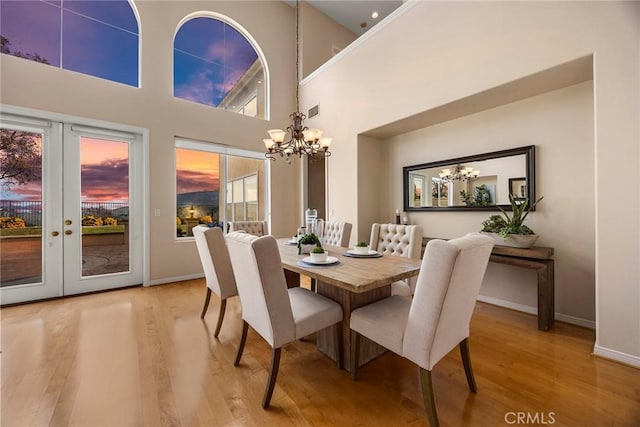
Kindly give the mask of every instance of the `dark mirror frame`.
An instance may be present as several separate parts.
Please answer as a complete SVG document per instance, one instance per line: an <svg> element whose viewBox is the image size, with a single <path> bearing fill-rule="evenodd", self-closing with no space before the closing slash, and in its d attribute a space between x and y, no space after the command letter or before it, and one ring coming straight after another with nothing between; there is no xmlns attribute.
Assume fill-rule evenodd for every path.
<svg viewBox="0 0 640 427"><path fill-rule="evenodd" d="M521 147L480 154L445 160L408 166L403 167L403 200L404 211L408 212L423 211L499 211L499 207L505 210L511 210L511 204L506 204L483 206L448 206L444 207L428 206L415 207L409 205L409 179L411 171L449 166L454 166L458 164L499 158L520 155L525 155L526 172L525 174L526 184L526 197L531 203L536 200L535 183L535 145Z"/></svg>

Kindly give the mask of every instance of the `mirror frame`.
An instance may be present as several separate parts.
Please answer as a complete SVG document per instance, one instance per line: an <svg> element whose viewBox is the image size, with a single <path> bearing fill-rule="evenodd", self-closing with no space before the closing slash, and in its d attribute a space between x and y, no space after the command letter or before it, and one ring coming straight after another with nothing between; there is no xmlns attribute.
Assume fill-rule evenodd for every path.
<svg viewBox="0 0 640 427"><path fill-rule="evenodd" d="M403 166L403 206L405 212L428 211L499 211L499 207L505 210L511 210L511 204L505 204L486 206L448 206L444 207L432 206L425 206L415 207L409 205L409 179L411 171L449 166L470 162L520 155L525 154L525 176L527 185L526 192L526 196L529 201L536 201L535 182L535 145L526 146L492 152L439 161L407 166Z"/></svg>

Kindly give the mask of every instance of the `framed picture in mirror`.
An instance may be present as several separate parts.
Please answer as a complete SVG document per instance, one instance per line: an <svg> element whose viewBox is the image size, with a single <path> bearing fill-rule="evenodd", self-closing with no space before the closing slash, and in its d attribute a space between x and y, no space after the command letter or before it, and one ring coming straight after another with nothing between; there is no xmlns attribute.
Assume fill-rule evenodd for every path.
<svg viewBox="0 0 640 427"><path fill-rule="evenodd" d="M524 200L527 196L526 177L520 177L516 178L509 178L508 183L509 181L509 193L513 196L515 200Z"/></svg>

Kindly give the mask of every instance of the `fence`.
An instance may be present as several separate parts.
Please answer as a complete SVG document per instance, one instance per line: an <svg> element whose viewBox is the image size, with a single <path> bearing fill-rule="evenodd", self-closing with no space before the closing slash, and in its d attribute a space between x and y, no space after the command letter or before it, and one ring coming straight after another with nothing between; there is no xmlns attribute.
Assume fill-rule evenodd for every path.
<svg viewBox="0 0 640 427"><path fill-rule="evenodd" d="M17 217L23 219L27 226L42 226L42 201L28 201L0 200L0 217ZM91 215L104 218L109 216L115 218L120 222L127 219L129 215L129 208L128 203L120 202L81 202L81 216Z"/></svg>

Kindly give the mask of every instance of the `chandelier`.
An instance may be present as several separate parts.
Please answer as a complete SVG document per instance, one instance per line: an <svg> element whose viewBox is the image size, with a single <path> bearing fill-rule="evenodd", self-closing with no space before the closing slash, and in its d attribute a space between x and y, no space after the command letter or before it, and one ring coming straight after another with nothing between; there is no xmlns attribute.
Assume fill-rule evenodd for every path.
<svg viewBox="0 0 640 427"><path fill-rule="evenodd" d="M477 179L480 173L480 170L475 170L471 167L467 167L462 165L456 165L451 169L447 168L443 169L441 173L439 173L440 179L446 182L463 181Z"/></svg>
<svg viewBox="0 0 640 427"><path fill-rule="evenodd" d="M289 116L293 123L286 128L286 131L279 129L274 129L268 130L270 138L263 139L267 151L264 156L275 162L277 155L286 159L287 163L291 163L291 157L298 155L300 159L304 153L311 160L321 157L328 157L332 154L329 150L332 139L327 137L323 137L321 129L310 129L304 125L305 115L300 112L299 103L299 9L298 0L296 0L296 111Z"/></svg>

